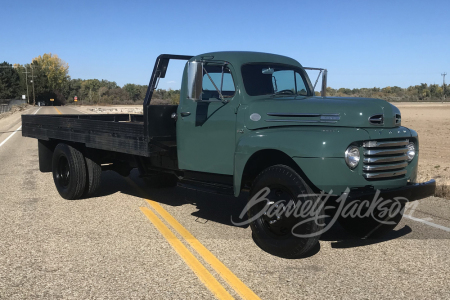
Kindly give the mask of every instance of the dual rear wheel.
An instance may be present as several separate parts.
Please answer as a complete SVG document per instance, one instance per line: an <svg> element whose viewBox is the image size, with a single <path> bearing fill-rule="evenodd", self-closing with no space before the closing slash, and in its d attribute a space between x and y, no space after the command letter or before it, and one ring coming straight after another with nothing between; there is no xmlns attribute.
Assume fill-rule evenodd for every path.
<svg viewBox="0 0 450 300"><path fill-rule="evenodd" d="M52 169L55 185L59 193L64 199L73 200L79 199L85 197L91 197L96 193L100 186L101 166L89 158L85 157L79 150L69 145L61 143L56 146L53 154L52 165Z"/></svg>

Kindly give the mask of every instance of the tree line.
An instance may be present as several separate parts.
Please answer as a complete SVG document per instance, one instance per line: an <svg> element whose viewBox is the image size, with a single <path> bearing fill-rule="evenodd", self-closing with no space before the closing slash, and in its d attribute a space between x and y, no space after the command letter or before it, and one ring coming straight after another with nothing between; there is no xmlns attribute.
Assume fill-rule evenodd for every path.
<svg viewBox="0 0 450 300"><path fill-rule="evenodd" d="M129 104L141 104L144 100L148 85L140 85L129 83L121 87L114 81L91 79L72 79L69 75L69 65L56 55L50 53L34 58L29 65L11 64L6 61L0 64L0 99L21 99L22 95L27 95L30 103L44 102L48 105L50 99L54 99L56 105L73 104L76 95L79 103L96 105ZM327 96L380 98L390 101L441 101L443 97L450 98L450 90L447 85L430 84L422 83L423 84L402 88L397 86L381 88L376 87L372 88L351 89L345 88L335 89L327 87ZM159 89L153 93L154 104L166 103L175 104L179 102L180 90L167 90Z"/></svg>
<svg viewBox="0 0 450 300"><path fill-rule="evenodd" d="M6 61L0 64L0 100L21 99L23 95L28 95L29 103L31 104L41 102L45 102L48 106L50 99L54 99L56 105L73 104L75 95L79 103L96 105L103 104L109 105L114 104L138 104L142 103L147 91L147 85L140 85L128 83L122 87L118 86L116 82L103 79L72 79L69 75L69 65L56 55L50 53L34 58L30 64L21 65L19 64L11 64ZM177 103L179 100L180 90L167 90L159 89L154 92L153 97L156 102L172 103Z"/></svg>
<svg viewBox="0 0 450 300"><path fill-rule="evenodd" d="M419 85L411 86L407 88L402 88L397 86L380 88L376 87L370 88L350 89L346 88L334 89L330 87L327 87L327 96L348 97L355 97L378 98L392 102L399 101L441 101L445 98L447 102L450 97L450 88L447 84L443 85L422 83Z"/></svg>

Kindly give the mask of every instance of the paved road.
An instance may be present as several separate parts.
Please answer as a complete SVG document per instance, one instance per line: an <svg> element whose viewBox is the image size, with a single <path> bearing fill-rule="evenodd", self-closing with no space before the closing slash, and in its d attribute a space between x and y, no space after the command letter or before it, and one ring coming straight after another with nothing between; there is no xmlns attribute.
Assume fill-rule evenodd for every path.
<svg viewBox="0 0 450 300"><path fill-rule="evenodd" d="M101 191L98 197L74 201L61 199L54 186L51 174L38 172L37 140L22 137L20 131L11 136L21 125L19 114L0 120L0 236L0 299L81 299L92 298L125 299L199 299L224 298L256 295L262 299L387 298L450 299L450 201L434 198L420 200L411 218L404 218L395 231L383 240L365 242L352 239L337 225L321 239L319 248L308 258L293 260L280 259L263 252L253 242L250 229L232 226L229 218L238 216L245 200L245 195L239 199L187 191L176 188L155 190L147 188L134 171L128 179L111 172L103 172ZM74 109L62 107L31 108L27 113L47 114L56 113L79 113ZM183 229L194 235L185 240L187 234Z"/></svg>

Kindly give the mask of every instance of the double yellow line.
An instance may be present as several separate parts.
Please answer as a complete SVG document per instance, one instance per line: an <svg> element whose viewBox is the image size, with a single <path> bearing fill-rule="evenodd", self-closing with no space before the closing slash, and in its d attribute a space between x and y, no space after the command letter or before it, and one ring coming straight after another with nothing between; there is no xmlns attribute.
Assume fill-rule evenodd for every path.
<svg viewBox="0 0 450 300"><path fill-rule="evenodd" d="M238 295L244 299L261 299L249 288L232 272L204 246L185 228L157 202L146 199L153 210L157 212L156 214L150 209L146 207L140 207L141 210L154 225L174 249L178 254L193 271L206 287L219 299L234 299L231 295L223 286L202 264L164 223L157 214L168 223L213 269L235 290Z"/></svg>
<svg viewBox="0 0 450 300"><path fill-rule="evenodd" d="M181 236L236 292L242 299L261 299L250 289L233 273L205 247L185 228L157 202L150 200L146 200L153 209ZM152 210L146 207L140 207L140 209L154 225L158 230L174 249L177 253L193 271L206 287L219 299L234 299L228 291L224 287L204 266L188 249L182 242L163 222ZM126 180L138 189L139 187L130 179ZM58 114L62 113L55 107L54 107Z"/></svg>

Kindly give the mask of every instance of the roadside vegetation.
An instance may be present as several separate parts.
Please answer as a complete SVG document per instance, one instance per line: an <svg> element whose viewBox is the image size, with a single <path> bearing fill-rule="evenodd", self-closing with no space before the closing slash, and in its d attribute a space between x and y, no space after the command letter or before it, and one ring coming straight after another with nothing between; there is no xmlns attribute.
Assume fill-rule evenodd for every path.
<svg viewBox="0 0 450 300"><path fill-rule="evenodd" d="M380 88L376 87L372 88L350 89L346 88L334 89L330 87L327 87L327 96L348 97L356 97L377 98L386 100L392 102L412 102L419 101L428 102L443 101L444 95L444 88L445 90L445 97L448 101L450 97L450 87L446 84L445 86L436 84L430 84L422 83L419 85L411 86L407 88L402 88L397 86Z"/></svg>
<svg viewBox="0 0 450 300"><path fill-rule="evenodd" d="M75 95L77 96L79 104L88 105L141 104L145 96L147 89L147 85L140 85L129 83L121 87L115 82L102 79L72 79L69 75L69 65L56 55L50 53L34 58L30 64L21 65L4 62L0 64L0 101L4 100L21 99L22 95L27 95L27 80L28 82L28 93L31 105L34 98L36 103L41 102L49 103L49 99L54 99L56 105L73 104ZM156 99L155 103L174 104L179 102L180 90L167 90L159 89L154 92L153 98Z"/></svg>
<svg viewBox="0 0 450 300"><path fill-rule="evenodd" d="M436 187L436 189L435 196L438 197L450 200L450 186L446 185L442 185L438 183Z"/></svg>
<svg viewBox="0 0 450 300"><path fill-rule="evenodd" d="M102 79L72 79L69 75L69 65L56 55L50 53L34 58L30 64L21 65L4 62L0 64L0 100L21 99L22 95L27 95L27 80L28 82L28 93L31 105L34 101L48 103L50 99L55 99L55 105L74 104L74 97L77 96L79 104L88 105L141 104L147 91L147 86L128 83L121 87L115 82ZM446 99L450 99L450 88L446 85L431 84L421 83L423 84L402 88L397 86L380 88L379 87L355 89L342 88L336 89L327 87L327 96L382 98L389 101L442 101L445 92ZM157 89L153 96L154 104L177 104L179 100L180 90L169 90Z"/></svg>
<svg viewBox="0 0 450 300"><path fill-rule="evenodd" d="M23 104L19 105L16 105L12 106L10 111L3 113L0 114L0 120L18 112L20 112L24 111L29 108L31 108L31 106L27 104Z"/></svg>

